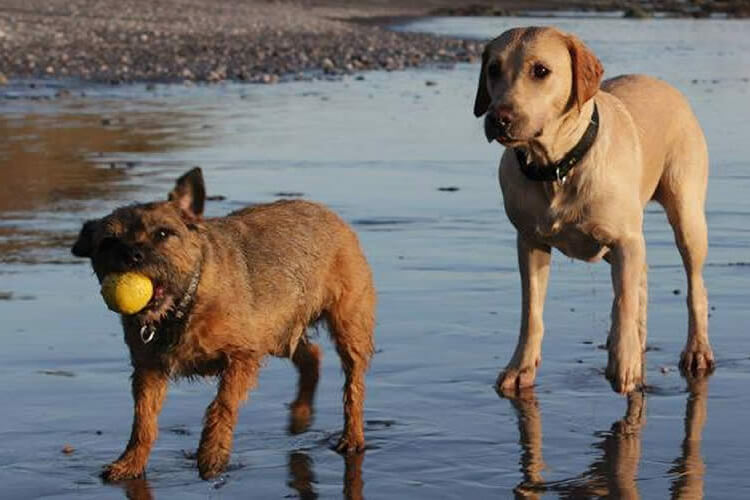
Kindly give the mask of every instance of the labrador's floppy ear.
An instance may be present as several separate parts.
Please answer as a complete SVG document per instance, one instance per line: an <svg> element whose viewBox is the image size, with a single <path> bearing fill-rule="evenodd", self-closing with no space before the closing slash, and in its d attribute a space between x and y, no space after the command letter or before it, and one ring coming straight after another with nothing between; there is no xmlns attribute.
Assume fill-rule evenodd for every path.
<svg viewBox="0 0 750 500"><path fill-rule="evenodd" d="M85 221L83 226L76 241L71 249L72 254L77 257L91 257L94 249L93 237L100 221L99 219Z"/></svg>
<svg viewBox="0 0 750 500"><path fill-rule="evenodd" d="M487 88L487 77L486 70L489 48L489 44L487 44L482 55L482 61L477 90L475 98L474 109L474 113L476 117L480 117L486 113L490 104L490 97Z"/></svg>
<svg viewBox="0 0 750 500"><path fill-rule="evenodd" d="M203 214L205 199L205 185L200 167L195 167L177 179L174 189L168 194L168 200L174 203L181 209L184 214L193 219L200 219Z"/></svg>
<svg viewBox="0 0 750 500"><path fill-rule="evenodd" d="M566 41L570 55L572 64L572 86L571 101L575 103L579 109L587 101L595 95L599 88L604 70L602 64L594 54L581 40L574 36L568 34Z"/></svg>

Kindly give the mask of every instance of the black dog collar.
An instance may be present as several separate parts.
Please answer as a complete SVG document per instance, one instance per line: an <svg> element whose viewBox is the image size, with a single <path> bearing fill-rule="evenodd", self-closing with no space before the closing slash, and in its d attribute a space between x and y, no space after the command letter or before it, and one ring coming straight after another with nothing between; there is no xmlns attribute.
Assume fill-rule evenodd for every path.
<svg viewBox="0 0 750 500"><path fill-rule="evenodd" d="M597 136L599 125L599 117L597 105L594 103L594 109L588 126L578 143L559 161L550 165L539 165L529 161L526 151L519 148L514 149L521 170L526 177L531 180L545 182L553 181L564 182L571 169L582 159L592 146Z"/></svg>

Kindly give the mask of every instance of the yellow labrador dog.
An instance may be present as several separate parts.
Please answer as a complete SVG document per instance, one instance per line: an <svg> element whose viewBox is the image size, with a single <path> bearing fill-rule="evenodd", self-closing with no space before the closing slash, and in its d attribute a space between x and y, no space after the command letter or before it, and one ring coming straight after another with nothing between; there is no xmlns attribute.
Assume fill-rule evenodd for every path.
<svg viewBox="0 0 750 500"><path fill-rule="evenodd" d="M704 211L709 161L704 135L686 99L677 90L662 81L642 75L625 75L601 82L603 67L594 54L577 38L553 28L531 27L508 30L485 47L474 110L476 117L485 116L484 128L488 141L496 140L506 147L498 170L506 213L517 230L517 248L522 288L522 313L519 339L513 356L496 383L504 393L532 385L540 362L543 331L542 315L548 279L551 248L556 248L568 256L591 262L603 259L610 263L614 293L606 375L616 392L628 393L642 384L642 360L646 339L647 297L647 269L643 231L643 211L650 199L659 202L666 210L687 273L689 322L687 342L681 357L680 367L696 376L713 370L714 360L707 333L707 295L701 272L707 252L707 230Z"/></svg>

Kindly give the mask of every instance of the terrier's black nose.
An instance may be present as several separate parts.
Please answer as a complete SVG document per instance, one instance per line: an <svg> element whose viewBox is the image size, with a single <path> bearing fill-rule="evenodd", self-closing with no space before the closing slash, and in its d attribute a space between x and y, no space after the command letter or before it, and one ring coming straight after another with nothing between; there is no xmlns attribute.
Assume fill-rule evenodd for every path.
<svg viewBox="0 0 750 500"><path fill-rule="evenodd" d="M138 246L132 246L122 245L120 252L121 257L126 264L136 265L142 263L145 257L144 251Z"/></svg>

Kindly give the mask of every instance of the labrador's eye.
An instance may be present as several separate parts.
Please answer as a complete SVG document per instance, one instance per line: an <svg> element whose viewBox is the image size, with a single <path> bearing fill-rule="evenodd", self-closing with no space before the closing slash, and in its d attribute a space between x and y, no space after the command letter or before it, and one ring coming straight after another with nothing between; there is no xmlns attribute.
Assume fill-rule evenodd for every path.
<svg viewBox="0 0 750 500"><path fill-rule="evenodd" d="M500 64L496 62L493 62L488 65L487 69L487 73L490 78L496 78L500 76Z"/></svg>
<svg viewBox="0 0 750 500"><path fill-rule="evenodd" d="M550 70L547 67L540 63L535 63L532 69L532 73L535 78L540 80L546 78L550 74Z"/></svg>

